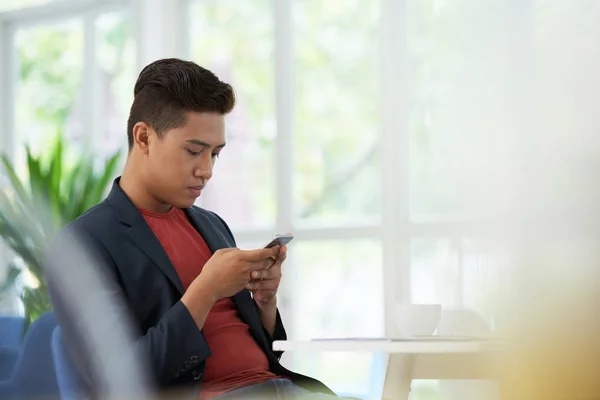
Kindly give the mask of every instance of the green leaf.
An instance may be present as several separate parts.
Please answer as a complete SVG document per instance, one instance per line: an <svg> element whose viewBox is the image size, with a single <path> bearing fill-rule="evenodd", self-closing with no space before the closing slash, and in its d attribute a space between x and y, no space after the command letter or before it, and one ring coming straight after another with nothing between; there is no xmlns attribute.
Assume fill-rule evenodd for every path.
<svg viewBox="0 0 600 400"><path fill-rule="evenodd" d="M12 164L6 156L2 156L2 163L9 179L9 187L4 191L0 190L0 236L7 246L20 256L27 268L41 283L38 288L26 288L22 295L28 318L34 319L42 313L49 310L51 306L43 278L43 256L48 242L63 225L79 217L85 210L101 201L116 171L120 154L118 151L106 160L102 168L97 172L94 168L94 158L85 154L77 157L73 165L68 167L64 159L65 148L63 136L58 135L52 148L48 153L37 156L33 154L30 148L26 147L26 163L28 171L28 183L19 179ZM45 209L49 211L51 221L46 221L46 215L39 211ZM11 270L10 280L14 283L16 271Z"/></svg>
<svg viewBox="0 0 600 400"><path fill-rule="evenodd" d="M54 216L54 225L58 230L64 222L61 212L61 183L63 167L63 141L61 136L57 136L55 145L50 162L48 174L46 178L49 186L48 189L49 196L48 197L50 207L52 211L52 215Z"/></svg>
<svg viewBox="0 0 600 400"><path fill-rule="evenodd" d="M26 154L31 193L44 193L44 187L42 173L42 169L40 160L35 158L31 152L29 146L26 146Z"/></svg>
<svg viewBox="0 0 600 400"><path fill-rule="evenodd" d="M18 177L10 161L6 155L2 155L1 160L5 171L16 194L24 203L29 204L31 201L31 197Z"/></svg>

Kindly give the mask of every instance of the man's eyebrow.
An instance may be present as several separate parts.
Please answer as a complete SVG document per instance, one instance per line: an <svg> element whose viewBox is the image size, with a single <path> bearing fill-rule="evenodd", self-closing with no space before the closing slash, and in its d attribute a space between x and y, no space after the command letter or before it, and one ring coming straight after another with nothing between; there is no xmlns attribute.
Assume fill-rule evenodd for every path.
<svg viewBox="0 0 600 400"><path fill-rule="evenodd" d="M189 143L190 143L205 147L212 147L210 144L196 139L191 139L186 141ZM214 147L216 148L221 148L225 147L226 143L222 143L222 144Z"/></svg>

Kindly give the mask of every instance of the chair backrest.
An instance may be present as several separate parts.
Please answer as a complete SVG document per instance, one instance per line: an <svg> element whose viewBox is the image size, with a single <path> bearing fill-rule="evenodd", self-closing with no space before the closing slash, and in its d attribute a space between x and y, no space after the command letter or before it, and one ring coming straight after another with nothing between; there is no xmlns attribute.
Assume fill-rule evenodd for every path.
<svg viewBox="0 0 600 400"><path fill-rule="evenodd" d="M53 332L51 345L59 391L62 400L77 400L86 398L82 383L82 379L69 356L63 340L62 329L58 325Z"/></svg>
<svg viewBox="0 0 600 400"><path fill-rule="evenodd" d="M8 381L12 375L20 354L19 347L9 346L11 347L0 347L0 381Z"/></svg>
<svg viewBox="0 0 600 400"><path fill-rule="evenodd" d="M35 320L30 326L23 341L20 355L10 382L11 387L17 398L54 398L59 394L51 348L51 340L52 334L57 324L56 318L54 312L47 312Z"/></svg>
<svg viewBox="0 0 600 400"><path fill-rule="evenodd" d="M4 315L0 315L0 347L19 347L23 339L23 335L24 331L25 323L24 317L20 316Z"/></svg>

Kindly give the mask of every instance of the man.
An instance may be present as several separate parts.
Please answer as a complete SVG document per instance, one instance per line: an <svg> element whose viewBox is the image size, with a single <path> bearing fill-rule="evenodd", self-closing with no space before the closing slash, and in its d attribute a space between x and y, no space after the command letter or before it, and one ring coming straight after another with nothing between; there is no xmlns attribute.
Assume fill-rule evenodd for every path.
<svg viewBox="0 0 600 400"><path fill-rule="evenodd" d="M232 87L221 81L211 72L193 63L175 59L163 59L148 65L140 74L134 89L134 97L127 128L129 152L122 176L116 179L106 200L89 210L66 228L65 232L71 232L84 240L87 251L97 256L104 273L118 289L127 307L117 312L131 317L138 332L134 348L150 365L151 380L161 389L174 389L191 384L200 398L297 398L327 398L335 395L325 385L311 378L289 371L279 363L280 354L272 351L273 340L286 340L286 335L277 307L277 291L287 250L285 246L249 251L238 250L227 224L215 214L193 205L212 176L213 166L225 146L224 118L234 107L235 99ZM69 306L54 291L53 302L73 357L83 371L87 369L76 344L76 328L68 320ZM88 379L94 381L87 370Z"/></svg>

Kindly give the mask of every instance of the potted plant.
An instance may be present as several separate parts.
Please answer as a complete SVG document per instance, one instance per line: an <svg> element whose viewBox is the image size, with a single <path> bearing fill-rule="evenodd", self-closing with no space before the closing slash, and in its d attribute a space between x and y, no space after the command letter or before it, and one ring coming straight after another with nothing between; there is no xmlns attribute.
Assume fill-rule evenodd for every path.
<svg viewBox="0 0 600 400"><path fill-rule="evenodd" d="M43 259L47 244L62 227L75 219L88 209L101 201L114 177L120 156L120 150L96 168L97 160L87 154L79 154L69 163L65 154L65 145L63 135L58 135L48 153L36 156L26 147L27 178L19 178L15 166L6 155L2 155L0 160L3 171L8 181L8 185L0 191L0 237L16 256L10 264L6 280L0 287L0 294L3 289L18 287L21 299L24 306L26 319L29 323L45 312L52 309L43 275Z"/></svg>

